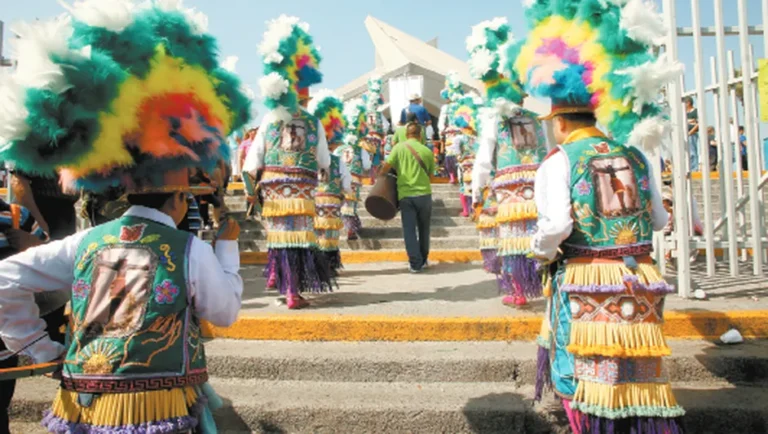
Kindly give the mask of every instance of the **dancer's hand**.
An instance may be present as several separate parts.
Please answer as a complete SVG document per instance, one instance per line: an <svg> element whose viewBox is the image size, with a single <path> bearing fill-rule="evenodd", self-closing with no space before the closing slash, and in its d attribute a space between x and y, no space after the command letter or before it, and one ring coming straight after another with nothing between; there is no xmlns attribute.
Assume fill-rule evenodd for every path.
<svg viewBox="0 0 768 434"><path fill-rule="evenodd" d="M216 240L238 240L240 232L240 227L237 221L230 217L228 217L220 223L220 227L218 232L216 236Z"/></svg>

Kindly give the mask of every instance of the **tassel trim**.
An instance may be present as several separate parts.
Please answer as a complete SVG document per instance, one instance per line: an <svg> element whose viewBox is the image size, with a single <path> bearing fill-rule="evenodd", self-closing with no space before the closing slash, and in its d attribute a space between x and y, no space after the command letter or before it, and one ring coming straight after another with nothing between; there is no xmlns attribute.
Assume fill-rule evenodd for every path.
<svg viewBox="0 0 768 434"><path fill-rule="evenodd" d="M479 243L480 249L481 250L497 250L498 248L498 239L494 238L481 238Z"/></svg>
<svg viewBox="0 0 768 434"><path fill-rule="evenodd" d="M645 291L660 294L666 294L674 292L674 287L668 284L661 274L656 266L651 263L640 263L635 271L630 270L620 259L608 262L575 262L570 261L566 262L564 279L560 289L565 292L594 293L619 293L630 289L634 291Z"/></svg>
<svg viewBox="0 0 768 434"><path fill-rule="evenodd" d="M534 220L538 218L538 213L534 201L526 201L528 202L499 204L497 211L496 220L499 224L524 220Z"/></svg>
<svg viewBox="0 0 768 434"><path fill-rule="evenodd" d="M537 367L535 383L534 401L539 403L542 399L544 391L549 391L553 390L553 384L551 372L551 367L550 352L549 347L539 346L537 350Z"/></svg>
<svg viewBox="0 0 768 434"><path fill-rule="evenodd" d="M313 200L299 199L279 199L265 201L262 211L262 217L268 218L275 217L302 216L315 216L315 203Z"/></svg>
<svg viewBox="0 0 768 434"><path fill-rule="evenodd" d="M519 256L526 255L530 252L531 238L529 237L518 237L514 238L503 238L498 241L499 256L508 256L515 255Z"/></svg>
<svg viewBox="0 0 768 434"><path fill-rule="evenodd" d="M334 239L320 238L318 241L318 246L320 250L326 252L339 250L339 239Z"/></svg>
<svg viewBox="0 0 768 434"><path fill-rule="evenodd" d="M316 245L317 241L316 235L314 231L294 231L286 232L268 231L267 236L267 244L268 248L307 248Z"/></svg>
<svg viewBox="0 0 768 434"><path fill-rule="evenodd" d="M616 385L609 385L584 381L579 381L573 400L571 404L572 408L583 413L608 419L622 419L634 417L651 417L674 418L683 416L685 412L683 408L678 405L669 383L662 384L646 383L631 383Z"/></svg>
<svg viewBox="0 0 768 434"><path fill-rule="evenodd" d="M498 227L495 216L488 215L484 214L480 214L476 224L476 229L492 229Z"/></svg>
<svg viewBox="0 0 768 434"><path fill-rule="evenodd" d="M624 358L639 357L658 357L669 356L671 352L662 333L662 325L654 323L616 323L575 321L571 324L570 343L566 349L573 355L583 357L599 356Z"/></svg>
<svg viewBox="0 0 768 434"><path fill-rule="evenodd" d="M315 217L314 222L314 228L321 230L339 230L344 227L343 223L341 218L335 217Z"/></svg>
<svg viewBox="0 0 768 434"><path fill-rule="evenodd" d="M317 207L322 206L334 206L332 205L340 206L342 203L342 195L337 195L317 194L315 198L315 203Z"/></svg>
<svg viewBox="0 0 768 434"><path fill-rule="evenodd" d="M79 432L104 433L125 432L136 432L171 433L188 431L197 426L198 421L196 417L205 403L205 396L199 396L193 387L129 393L106 394L95 396L90 407L83 407L78 404L78 392L60 389L54 401L52 410L47 413L42 423L49 431L58 433Z"/></svg>

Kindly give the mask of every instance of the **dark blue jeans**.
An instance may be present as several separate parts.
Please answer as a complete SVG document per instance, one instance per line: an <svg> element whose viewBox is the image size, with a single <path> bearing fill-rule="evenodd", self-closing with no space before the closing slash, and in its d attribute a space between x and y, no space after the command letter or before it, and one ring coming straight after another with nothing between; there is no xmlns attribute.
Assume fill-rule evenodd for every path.
<svg viewBox="0 0 768 434"><path fill-rule="evenodd" d="M432 212L432 195L419 196L400 199L400 206L402 217L402 224L406 249L408 255L411 268L417 270L421 269L427 261L430 248L430 224Z"/></svg>

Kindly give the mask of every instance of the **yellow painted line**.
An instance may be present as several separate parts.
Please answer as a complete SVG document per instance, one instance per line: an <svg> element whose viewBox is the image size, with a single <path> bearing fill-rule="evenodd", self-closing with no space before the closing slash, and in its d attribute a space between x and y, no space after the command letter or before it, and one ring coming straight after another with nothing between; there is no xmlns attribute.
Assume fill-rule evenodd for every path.
<svg viewBox="0 0 768 434"><path fill-rule="evenodd" d="M203 330L205 337L215 337L254 340L324 341L502 341L535 339L540 330L541 318L532 316L479 318L467 317L456 318L339 315L283 315L243 316L230 328L219 328L204 322ZM736 312L668 312L665 316L664 332L668 339L715 339L732 327L737 328L745 338L768 338L768 311L740 311Z"/></svg>
<svg viewBox="0 0 768 434"><path fill-rule="evenodd" d="M405 251L387 250L362 250L358 251L350 250L342 250L342 262L346 264L361 263L404 262L408 259ZM482 256L479 250L435 250L430 253L429 261L433 263L466 263L480 261L482 260ZM246 265L262 265L266 264L267 258L267 252L241 252L241 264Z"/></svg>

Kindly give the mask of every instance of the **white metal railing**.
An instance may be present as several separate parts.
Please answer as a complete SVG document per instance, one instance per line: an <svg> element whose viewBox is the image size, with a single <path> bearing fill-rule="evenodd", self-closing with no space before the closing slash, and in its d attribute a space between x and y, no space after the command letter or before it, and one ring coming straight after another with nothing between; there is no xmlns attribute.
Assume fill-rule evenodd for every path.
<svg viewBox="0 0 768 434"><path fill-rule="evenodd" d="M675 218L673 234L665 240L657 240L657 244L676 251L679 296L691 296L691 249L704 249L706 253L706 269L709 276L714 276L717 249L724 249L723 260L728 262L730 274L735 277L739 275L739 261L752 261L752 271L755 276L762 276L764 263L768 262L768 238L766 232L764 193L768 187L768 175L763 174L764 160L759 127L756 60L749 39L751 35L763 35L765 57L768 57L768 35L764 30L768 17L768 0L761 0L763 25L747 26L748 11L754 15L757 11L747 10L747 0L714 0L714 27L702 27L700 0L691 0L691 27L678 27L675 0L663 0L663 8L669 35L664 48L671 58L678 59L678 37L692 37L694 47L694 64L685 66L693 69L694 88L686 91L683 79L666 87L670 116L673 125L671 159ZM699 123L699 168L689 168L688 126L682 98L695 96ZM693 205L693 172L700 170L703 208L703 235L694 238L690 222ZM716 196L710 171L709 136L710 112L718 148L718 170L717 185L721 194ZM715 55L708 58L712 83L705 84L705 58L703 44L705 37L715 37ZM733 144L731 129L742 124L746 138L747 171L743 171L738 133ZM726 26L723 19L724 4L737 7L738 26ZM726 35L738 36L738 58L741 75L737 77L735 52L726 50ZM720 210L716 209L714 198L719 198ZM736 86L741 86L742 94L740 101ZM659 259L664 267L664 255L660 254ZM716 218L715 211L720 211L720 217Z"/></svg>

